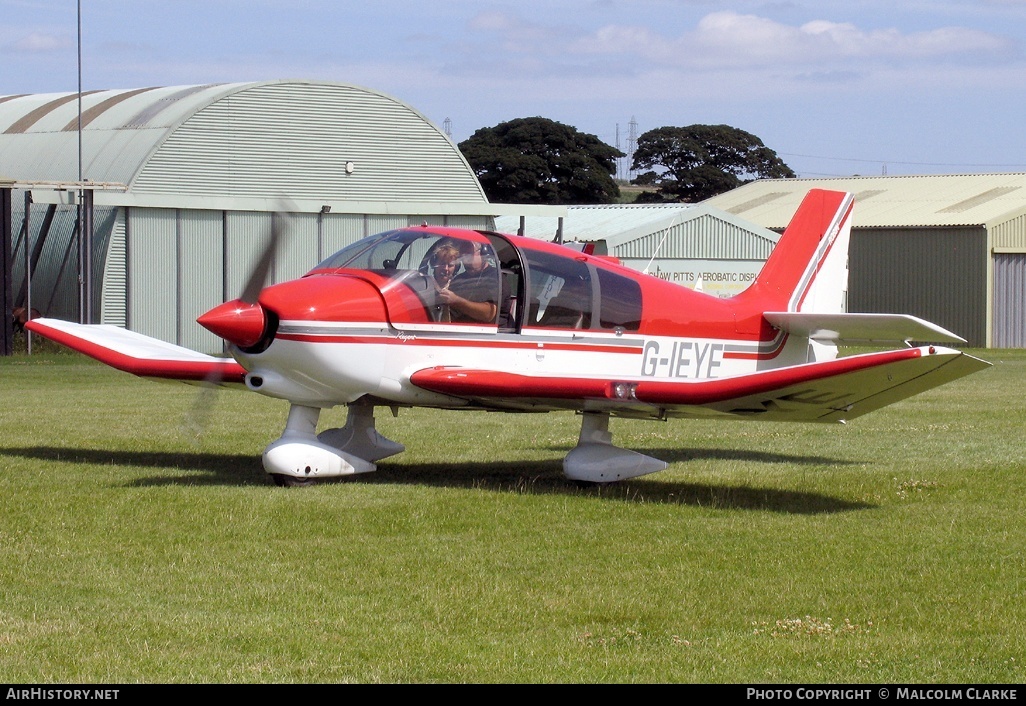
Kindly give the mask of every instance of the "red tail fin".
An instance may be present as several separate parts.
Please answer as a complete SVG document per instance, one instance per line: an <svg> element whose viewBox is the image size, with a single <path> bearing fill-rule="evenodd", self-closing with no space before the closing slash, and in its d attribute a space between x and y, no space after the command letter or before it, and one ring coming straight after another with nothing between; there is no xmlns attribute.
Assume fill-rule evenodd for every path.
<svg viewBox="0 0 1026 706"><path fill-rule="evenodd" d="M753 284L737 297L741 300L758 301L762 310L837 313L846 311L848 246L854 197L851 193L813 189L805 197Z"/></svg>

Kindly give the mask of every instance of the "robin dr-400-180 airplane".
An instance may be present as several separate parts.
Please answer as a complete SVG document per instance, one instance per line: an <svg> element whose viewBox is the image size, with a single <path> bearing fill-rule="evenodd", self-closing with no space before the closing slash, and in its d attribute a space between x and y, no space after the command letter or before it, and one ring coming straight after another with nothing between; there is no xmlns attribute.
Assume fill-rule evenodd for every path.
<svg viewBox="0 0 1026 706"><path fill-rule="evenodd" d="M119 369L145 377L238 385L291 403L285 430L263 453L264 468L279 485L301 485L320 479L373 471L377 461L405 450L402 445L377 433L373 408L423 407L520 412L575 410L583 418L579 441L563 460L564 473L573 480L605 483L666 469L664 461L613 445L608 423L611 416L655 419L713 417L802 422L843 422L986 367L989 363L940 345L913 347L909 342L965 342L945 329L908 315L844 313L853 195L815 189L807 195L755 280L741 293L722 300L557 244L491 232L427 226L405 228L366 237L322 262L303 278L263 288L266 260L239 299L217 306L197 321L227 341L231 359L201 354L116 327L37 319L28 328ZM840 341L899 343L893 350L837 357ZM349 406L345 426L316 432L320 410L340 405Z"/></svg>

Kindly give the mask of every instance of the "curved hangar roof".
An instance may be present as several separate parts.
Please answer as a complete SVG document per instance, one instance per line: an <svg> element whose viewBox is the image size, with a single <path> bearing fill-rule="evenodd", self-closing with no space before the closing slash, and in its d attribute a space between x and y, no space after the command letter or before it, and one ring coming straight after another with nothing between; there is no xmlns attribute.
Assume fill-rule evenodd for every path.
<svg viewBox="0 0 1026 706"><path fill-rule="evenodd" d="M128 190L116 198L117 204L161 206L163 201L181 206L181 196L268 199L287 195L294 200L310 199L329 204L351 204L336 210L354 210L355 202L427 202L487 204L487 198L462 154L439 129L405 103L374 91L350 85L329 82L279 81L86 92L82 96L83 177L91 181L125 184ZM5 176L22 182L78 180L78 93L0 96L0 160Z"/></svg>

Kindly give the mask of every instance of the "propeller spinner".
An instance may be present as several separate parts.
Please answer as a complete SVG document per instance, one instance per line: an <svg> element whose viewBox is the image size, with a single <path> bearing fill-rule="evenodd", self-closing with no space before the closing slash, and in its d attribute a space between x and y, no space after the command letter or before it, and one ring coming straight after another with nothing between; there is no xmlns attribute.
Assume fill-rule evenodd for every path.
<svg viewBox="0 0 1026 706"><path fill-rule="evenodd" d="M264 338L268 331L268 316L258 302L260 292L266 286L272 263L278 248L279 243L285 233L285 216L279 212L272 215L272 226L255 265L248 278L239 298L215 307L197 319L198 323L218 336L243 349L254 347Z"/></svg>
<svg viewBox="0 0 1026 706"><path fill-rule="evenodd" d="M240 298L217 306L198 318L197 322L209 331L242 349L253 347L263 338L267 325L267 315L258 302L247 303Z"/></svg>

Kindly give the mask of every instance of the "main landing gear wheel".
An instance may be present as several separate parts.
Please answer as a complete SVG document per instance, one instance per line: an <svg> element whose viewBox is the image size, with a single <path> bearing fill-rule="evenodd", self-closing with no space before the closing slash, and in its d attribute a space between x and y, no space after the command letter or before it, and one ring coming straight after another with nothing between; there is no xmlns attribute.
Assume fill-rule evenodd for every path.
<svg viewBox="0 0 1026 706"><path fill-rule="evenodd" d="M299 478L294 476L282 474L270 474L276 486L281 487L306 487L314 485L316 481L310 478Z"/></svg>

